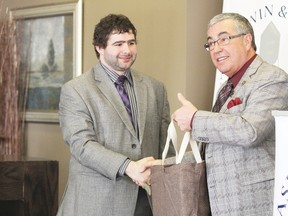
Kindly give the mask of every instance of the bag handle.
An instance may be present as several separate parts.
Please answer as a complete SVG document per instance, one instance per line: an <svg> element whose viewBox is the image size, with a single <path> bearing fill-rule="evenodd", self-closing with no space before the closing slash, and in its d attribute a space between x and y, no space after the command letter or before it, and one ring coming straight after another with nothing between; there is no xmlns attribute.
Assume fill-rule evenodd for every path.
<svg viewBox="0 0 288 216"><path fill-rule="evenodd" d="M194 156L197 163L201 163L203 161L200 154L199 148L195 140L192 139L191 132L185 132L184 136L182 140L179 152L178 154L177 145L177 135L173 120L172 120L169 125L168 127L166 143L164 149L162 153L162 164L164 164L164 161L167 155L170 143L170 139L171 140L173 145L176 152L176 164L182 163L181 162L182 160L186 151L188 144L189 142Z"/></svg>
<svg viewBox="0 0 288 216"><path fill-rule="evenodd" d="M176 153L176 159L178 156L177 143L177 135L175 127L173 121L171 121L168 127L167 134L166 143L164 149L162 153L162 164L164 164L164 161L167 155L170 143L170 139L171 140Z"/></svg>
<svg viewBox="0 0 288 216"><path fill-rule="evenodd" d="M188 144L189 142L194 156L197 163L201 163L203 161L201 157L199 148L196 141L192 139L191 132L186 132L184 135L180 148L178 157L176 159L176 164L182 163L181 162L182 160L187 148Z"/></svg>

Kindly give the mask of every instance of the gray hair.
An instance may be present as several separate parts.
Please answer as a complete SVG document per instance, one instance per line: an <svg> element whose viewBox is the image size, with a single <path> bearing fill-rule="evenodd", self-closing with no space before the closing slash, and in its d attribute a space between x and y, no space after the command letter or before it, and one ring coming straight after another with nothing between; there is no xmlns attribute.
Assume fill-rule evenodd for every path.
<svg viewBox="0 0 288 216"><path fill-rule="evenodd" d="M240 35L240 33L251 34L252 36L252 47L256 52L257 48L255 42L255 38L253 28L249 21L243 16L237 13L222 13L215 16L209 21L208 25L208 29L213 25L221 21L229 19L230 20L234 21L236 30Z"/></svg>

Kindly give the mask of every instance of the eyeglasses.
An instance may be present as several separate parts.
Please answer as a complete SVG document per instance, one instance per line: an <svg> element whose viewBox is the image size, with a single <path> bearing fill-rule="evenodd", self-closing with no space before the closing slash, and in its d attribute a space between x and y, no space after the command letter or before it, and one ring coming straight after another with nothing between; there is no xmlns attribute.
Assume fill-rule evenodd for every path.
<svg viewBox="0 0 288 216"><path fill-rule="evenodd" d="M215 47L215 45L216 41L219 46L224 46L230 43L230 40L236 38L246 35L245 33L240 33L242 34L239 34L231 36L227 36L221 37L218 39L214 41L208 41L205 45L204 43L204 48L208 51L212 51Z"/></svg>

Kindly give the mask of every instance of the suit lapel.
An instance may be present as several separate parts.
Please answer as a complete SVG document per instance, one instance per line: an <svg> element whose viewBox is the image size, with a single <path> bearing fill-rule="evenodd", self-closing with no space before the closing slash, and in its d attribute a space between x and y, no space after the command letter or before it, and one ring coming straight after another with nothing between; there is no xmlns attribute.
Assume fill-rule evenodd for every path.
<svg viewBox="0 0 288 216"><path fill-rule="evenodd" d="M244 74L242 78L241 78L234 91L234 93L238 91L242 88L246 86L244 85L252 80L250 79L257 73L258 69L263 62L264 61L260 58L262 57L257 56L248 68L246 72Z"/></svg>
<svg viewBox="0 0 288 216"><path fill-rule="evenodd" d="M137 138L137 135L130 120L129 114L128 114L124 105L113 83L99 63L94 67L95 79L96 83L97 81L97 86L99 89L111 104L119 115L123 122L127 127L130 132Z"/></svg>
<svg viewBox="0 0 288 216"><path fill-rule="evenodd" d="M145 127L147 108L147 100L148 102L147 93L147 87L141 75L135 72L131 73L133 78L135 94L136 94L136 98L138 111L138 120L139 132L139 136L140 144L142 141Z"/></svg>
<svg viewBox="0 0 288 216"><path fill-rule="evenodd" d="M227 106L228 102L229 102L232 96L233 99L234 95L233 97L234 94L238 95L237 92L239 92L246 84L250 82L252 77L257 73L258 69L263 62L264 61L260 58L262 57L257 56L248 68L246 72L245 72L243 76L240 80L236 87L233 91L233 94L231 94L225 103L222 107L220 111L220 113L226 113L224 112L228 111Z"/></svg>

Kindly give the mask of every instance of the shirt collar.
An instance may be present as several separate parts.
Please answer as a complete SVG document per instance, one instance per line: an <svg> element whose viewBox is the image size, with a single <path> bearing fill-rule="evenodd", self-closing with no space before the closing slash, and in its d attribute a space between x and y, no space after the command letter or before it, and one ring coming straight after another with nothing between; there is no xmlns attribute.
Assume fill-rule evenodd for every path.
<svg viewBox="0 0 288 216"><path fill-rule="evenodd" d="M121 75L118 75L115 71L111 70L106 66L100 62L100 63L102 67L113 83L115 83L118 78ZM124 76L126 76L127 80L128 80L129 84L133 86L133 83L131 73L129 69L125 71Z"/></svg>

